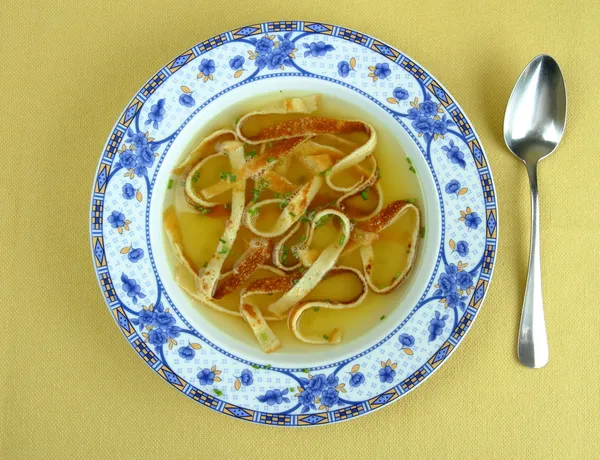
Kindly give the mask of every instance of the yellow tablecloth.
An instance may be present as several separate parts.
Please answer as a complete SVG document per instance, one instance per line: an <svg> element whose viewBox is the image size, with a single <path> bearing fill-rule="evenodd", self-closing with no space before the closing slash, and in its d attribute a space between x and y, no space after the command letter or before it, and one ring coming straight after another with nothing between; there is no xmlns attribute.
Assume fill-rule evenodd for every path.
<svg viewBox="0 0 600 460"><path fill-rule="evenodd" d="M600 98L599 3L550 0L341 2L259 1L30 1L4 0L0 6L0 345L0 459L37 458L164 458L305 458L316 459L351 458L540 458L597 458L600 454L600 399L598 357L600 347L599 292L600 229L599 222L600 122L596 111ZM199 406L161 382L119 334L97 287L89 252L88 227L90 190L97 162L108 132L134 92L169 59L203 39L244 24L295 17L344 25L384 39L418 60L449 89L469 115L486 148L498 192L500 215L499 253L491 288L479 318L456 354L429 381L397 403L354 421L315 429L277 429L240 422ZM534 54L552 53L565 71L569 97L569 121L564 141L556 154L543 162L540 173L544 289L551 358L543 370L526 370L516 359L516 337L526 274L529 222L529 199L525 168L503 147L502 122L506 101L521 70Z"/></svg>

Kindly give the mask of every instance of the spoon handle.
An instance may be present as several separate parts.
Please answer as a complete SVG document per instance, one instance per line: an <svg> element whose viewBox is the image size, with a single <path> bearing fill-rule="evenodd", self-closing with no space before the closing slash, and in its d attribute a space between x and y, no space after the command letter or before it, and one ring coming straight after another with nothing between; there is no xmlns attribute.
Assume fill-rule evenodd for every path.
<svg viewBox="0 0 600 460"><path fill-rule="evenodd" d="M528 367L535 368L543 367L548 361L548 346L543 307L540 256L539 205L537 179L537 164L528 165L528 172L531 190L531 204L532 212L530 254L527 282L522 311L518 344L518 357L522 364Z"/></svg>

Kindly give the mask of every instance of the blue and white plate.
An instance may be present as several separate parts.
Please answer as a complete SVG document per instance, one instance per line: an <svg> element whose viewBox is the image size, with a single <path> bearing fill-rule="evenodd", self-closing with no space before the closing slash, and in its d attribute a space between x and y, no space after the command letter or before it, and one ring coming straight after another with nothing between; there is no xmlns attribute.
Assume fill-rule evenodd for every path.
<svg viewBox="0 0 600 460"><path fill-rule="evenodd" d="M427 379L452 353L471 326L480 309L491 278L496 251L498 225L496 198L491 172L480 141L465 114L445 88L419 64L391 46L365 34L334 25L297 21L282 21L251 25L217 35L184 52L151 77L126 107L109 136L95 176L91 202L91 249L100 287L115 322L138 355L171 386L201 404L235 418L270 425L305 426L337 422L365 414L397 400ZM242 343L214 326L214 312L194 307L173 281L172 268L167 262L161 219L171 169L197 140L197 133L220 113L250 97L276 90L328 94L346 99L388 131L396 133L422 183L425 204L424 215L427 228L418 263L399 305L388 318L359 339L333 347L315 347L312 353L279 352L266 356L252 343Z"/></svg>

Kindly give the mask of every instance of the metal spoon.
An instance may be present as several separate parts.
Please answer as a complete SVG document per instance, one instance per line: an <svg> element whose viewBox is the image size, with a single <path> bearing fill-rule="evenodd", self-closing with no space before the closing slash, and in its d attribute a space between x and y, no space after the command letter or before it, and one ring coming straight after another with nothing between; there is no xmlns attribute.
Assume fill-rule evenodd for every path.
<svg viewBox="0 0 600 460"><path fill-rule="evenodd" d="M548 361L548 345L544 317L541 278L539 230L539 210L537 176L537 163L554 151L561 141L566 123L567 101L565 83L560 69L556 61L548 55L539 55L532 60L521 74L512 92L506 110L504 122L504 140L511 152L525 163L528 173L531 191L532 222L531 227L530 256L526 289L523 305L518 344L518 356L521 363L528 367L535 368L543 367Z"/></svg>

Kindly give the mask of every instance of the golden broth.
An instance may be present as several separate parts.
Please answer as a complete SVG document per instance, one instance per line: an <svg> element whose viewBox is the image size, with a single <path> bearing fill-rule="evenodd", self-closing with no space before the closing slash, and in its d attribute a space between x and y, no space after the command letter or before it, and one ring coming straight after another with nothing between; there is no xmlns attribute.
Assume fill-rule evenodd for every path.
<svg viewBox="0 0 600 460"><path fill-rule="evenodd" d="M380 183L384 198L384 206L393 201L401 199L414 201L421 211L422 225L425 225L421 186L417 177L409 168L405 153L393 132L382 130L376 118L366 116L349 103L339 98L323 95L320 109L312 115L342 119L358 119L373 124L379 138L374 152L381 172ZM377 295L370 291L364 301L356 308L344 310L319 309L307 311L300 322L306 336L327 334L337 327L343 330L343 343L353 340L378 324L397 306L411 280L410 275L408 280L396 290L386 295ZM193 210L186 201L183 192L183 177L173 177L172 198L166 202L174 203L176 214L179 220L185 250L196 266L201 267L210 260L217 247L225 226L226 216L216 217ZM408 213L380 234L379 240L373 244L375 260L372 278L377 286L389 285L394 276L406 265L407 251L414 219L412 213ZM207 123L182 155L184 159L205 136L223 127L233 127L234 120L247 113L281 99L307 95L290 92L280 92L244 101ZM322 281L305 299L345 300L360 292L360 284L354 275L344 274ZM217 313L206 316L214 327L226 332L249 344L256 343L251 330L240 317ZM289 331L285 321L270 322L270 326L282 343L282 350L297 351L307 347ZM340 235L339 225L333 219L316 230L311 247L320 250ZM347 201L349 217L368 213L376 204L376 191L371 189L362 197L355 197ZM223 268L223 273L231 269L254 235L242 224L234 245ZM292 159L288 163L278 164L274 170L282 170L290 181L297 184L305 182L313 175L299 162ZM220 172L232 169L228 163L215 160L200 171L201 189L218 182ZM276 205L261 208L260 228L264 230L270 227L281 211ZM359 249L339 258L337 265L348 265L363 271ZM311 204L310 209L329 202L337 196L330 193L325 185ZM282 294L254 296L253 300L263 311ZM239 295L236 291L217 303L235 311ZM276 115L264 117L248 128L257 131L281 117ZM336 177L335 184L353 184L360 177L353 173L343 177ZM299 242L305 230L303 224L299 231L287 242L290 247ZM346 136L346 139L359 143L364 142L364 135ZM250 179L246 197L247 204L251 199L254 183ZM260 201L275 196L270 190L264 190L260 195ZM227 203L232 193L227 192L216 201ZM298 261L289 251L287 265L293 265ZM263 270L251 277L275 276ZM325 134L314 139L319 142L330 143ZM190 299L197 309L209 309L194 300ZM334 145L344 151L350 147L343 145Z"/></svg>

